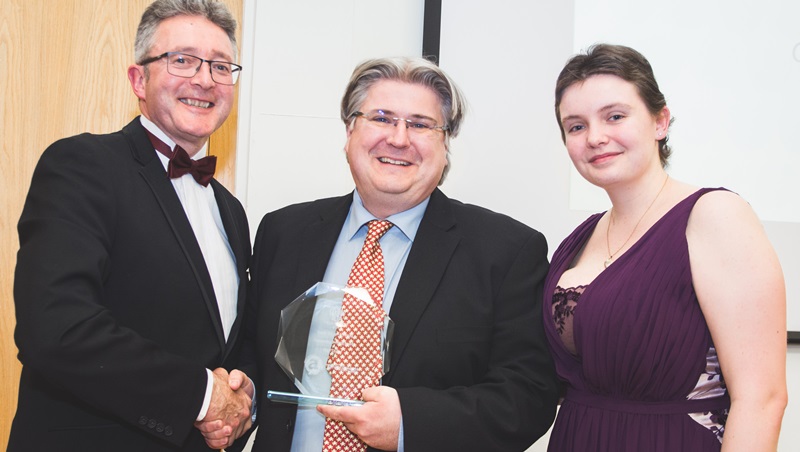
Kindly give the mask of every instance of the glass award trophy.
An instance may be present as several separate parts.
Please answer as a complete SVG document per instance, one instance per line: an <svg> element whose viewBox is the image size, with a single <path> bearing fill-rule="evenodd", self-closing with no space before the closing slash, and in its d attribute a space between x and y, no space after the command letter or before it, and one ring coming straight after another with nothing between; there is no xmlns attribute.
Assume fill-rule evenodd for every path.
<svg viewBox="0 0 800 452"><path fill-rule="evenodd" d="M370 312L380 330L380 343L381 367L377 370L382 377L389 369L391 337L393 330L393 322L381 307L375 304L366 289L345 287L320 282L313 286L283 309L280 317L278 344L275 356L276 361L301 393L268 391L267 399L277 402L311 405L327 404L352 406L361 405L360 392L353 392L349 397L341 398L330 397L331 372L336 365L330 362L331 351L346 344L352 346L360 340L358 336L337 334L345 325L345 318L352 318L354 310L347 316L343 316L343 302L348 295L348 306L355 304L365 312ZM348 366L346 371L353 373L369 373L369 369L362 369L357 366Z"/></svg>

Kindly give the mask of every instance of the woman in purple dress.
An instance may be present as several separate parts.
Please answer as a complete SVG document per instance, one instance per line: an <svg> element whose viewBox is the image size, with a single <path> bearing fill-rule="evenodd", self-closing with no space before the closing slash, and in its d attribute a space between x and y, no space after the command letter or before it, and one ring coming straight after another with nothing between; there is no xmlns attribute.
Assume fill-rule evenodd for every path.
<svg viewBox="0 0 800 452"><path fill-rule="evenodd" d="M555 109L562 136L572 162L583 178L607 191L613 207L586 220L556 249L545 287L545 328L558 373L567 388L550 440L549 451L775 451L787 397L785 375L786 343L785 287L780 264L753 210L738 195L723 189L700 189L670 178L665 169L670 152L666 137L672 120L647 59L631 48L599 44L569 61L557 80Z"/></svg>

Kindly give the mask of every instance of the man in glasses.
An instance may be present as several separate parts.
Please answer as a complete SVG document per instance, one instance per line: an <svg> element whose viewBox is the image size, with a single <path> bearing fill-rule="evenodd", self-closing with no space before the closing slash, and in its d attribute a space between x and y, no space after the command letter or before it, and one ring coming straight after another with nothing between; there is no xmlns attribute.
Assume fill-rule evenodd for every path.
<svg viewBox="0 0 800 452"><path fill-rule="evenodd" d="M366 61L354 70L340 107L346 133L344 151L356 188L351 194L287 207L264 216L255 241L242 367L259 384L259 425L253 451L350 451L366 449L424 451L523 451L547 430L553 420L557 398L555 376L543 334L541 316L542 286L548 266L545 238L540 233L508 217L448 198L439 188L449 168L449 140L458 134L465 105L460 91L444 72L426 59L393 58ZM318 281L345 286L365 272L368 291L372 281L383 281L375 296L394 323L389 369L377 386L367 387L355 396L367 402L361 406L301 405L271 403L264 388L284 392L299 392L275 361L281 309ZM339 351L318 353L309 347L301 373L316 374L325 367L333 373L360 368L336 362ZM380 246L380 263L363 271L361 255L376 239ZM334 383L328 395L339 398L341 384ZM347 347L348 340L333 339L336 346ZM308 342L315 336L315 324L311 321Z"/></svg>
<svg viewBox="0 0 800 452"><path fill-rule="evenodd" d="M242 373L227 374L237 362L250 252L248 224L241 204L213 178L214 157L207 157L209 136L222 125L230 113L240 66L234 63L237 53L235 36L236 22L224 4L208 0L158 0L145 9L135 40L135 61L127 73L142 114L118 132L107 135L81 135L58 141L45 151L35 171L19 225L20 243L14 290L17 318L16 341L23 366L18 406L10 437L8 451L148 451L209 450L199 428L217 433L207 445L223 448L250 424L253 385Z"/></svg>

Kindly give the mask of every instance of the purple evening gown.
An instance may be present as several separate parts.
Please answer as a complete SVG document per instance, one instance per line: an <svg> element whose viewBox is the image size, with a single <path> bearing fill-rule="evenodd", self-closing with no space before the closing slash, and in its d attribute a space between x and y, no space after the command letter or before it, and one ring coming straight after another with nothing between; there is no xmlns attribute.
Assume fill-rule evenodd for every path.
<svg viewBox="0 0 800 452"><path fill-rule="evenodd" d="M636 243L586 286L562 288L556 284L593 231L602 214L592 215L563 241L554 254L545 286L544 308L545 329L559 377L565 383L566 391L551 436L548 450L553 452L590 451L673 452L720 450L725 421L730 403L711 337L693 287L685 232L689 215L699 197L714 189L701 189L680 202L665 215Z"/></svg>

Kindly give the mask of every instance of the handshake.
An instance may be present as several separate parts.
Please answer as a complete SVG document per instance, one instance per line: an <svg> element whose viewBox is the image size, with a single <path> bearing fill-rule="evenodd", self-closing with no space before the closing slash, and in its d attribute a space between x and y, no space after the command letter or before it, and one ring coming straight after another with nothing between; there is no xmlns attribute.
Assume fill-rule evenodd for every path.
<svg viewBox="0 0 800 452"><path fill-rule="evenodd" d="M251 408L255 389L251 380L242 371L234 370L229 374L224 368L217 368L213 373L213 388L211 400L206 416L201 420L195 422L195 427L199 429L203 435L208 446L213 449L220 449L231 446L235 440L242 436L252 426L251 417Z"/></svg>

